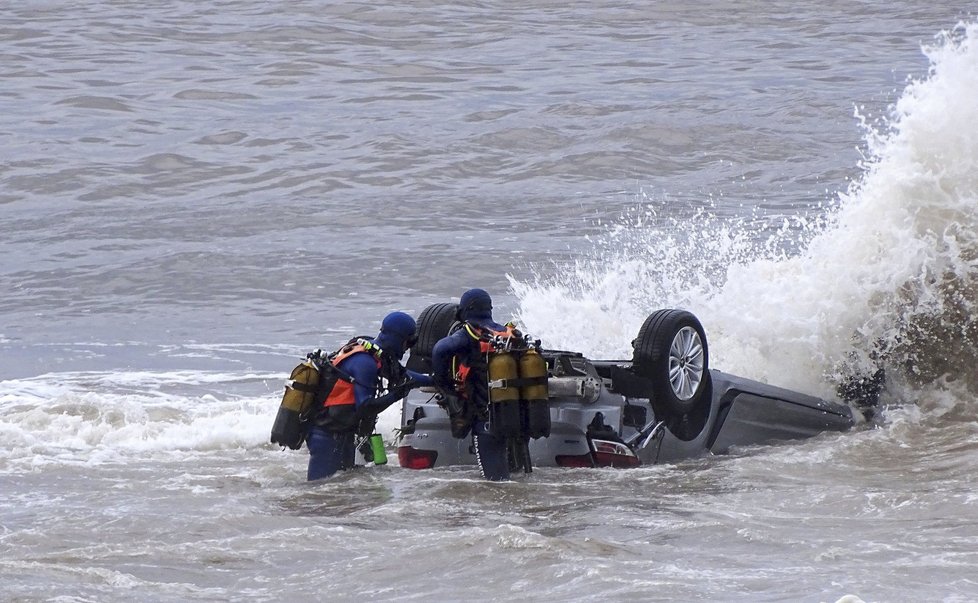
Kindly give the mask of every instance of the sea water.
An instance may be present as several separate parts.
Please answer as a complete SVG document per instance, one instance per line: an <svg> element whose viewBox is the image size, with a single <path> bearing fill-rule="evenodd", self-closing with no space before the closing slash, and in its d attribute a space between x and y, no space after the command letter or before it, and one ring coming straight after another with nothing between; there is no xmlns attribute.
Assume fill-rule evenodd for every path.
<svg viewBox="0 0 978 603"><path fill-rule="evenodd" d="M973 10L955 3L396 3L234 2L34 3L0 8L0 481L0 599L7 601L535 600L720 601L971 601L978 597L978 498L972 485L978 450L975 311L978 264L978 37ZM485 483L470 466L410 472L391 462L307 484L305 451L282 451L267 442L285 377L303 354L376 331L384 313L452 300L473 285L492 291L498 318L514 318L549 347L582 351L594 358L626 358L643 318L659 307L689 308L705 324L713 367L829 398L845 374L886 367L881 416L851 432L629 471L540 468L507 484ZM380 418L390 454L400 417L395 406Z"/></svg>

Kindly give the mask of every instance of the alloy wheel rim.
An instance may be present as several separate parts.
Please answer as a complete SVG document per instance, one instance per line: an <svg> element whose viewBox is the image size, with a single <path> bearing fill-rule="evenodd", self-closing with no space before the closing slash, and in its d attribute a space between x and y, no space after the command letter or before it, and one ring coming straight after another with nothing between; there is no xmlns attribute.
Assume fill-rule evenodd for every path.
<svg viewBox="0 0 978 603"><path fill-rule="evenodd" d="M669 354L669 378L673 392L678 399L685 401L693 397L702 381L704 372L704 349L698 332L692 327L682 327L673 339Z"/></svg>

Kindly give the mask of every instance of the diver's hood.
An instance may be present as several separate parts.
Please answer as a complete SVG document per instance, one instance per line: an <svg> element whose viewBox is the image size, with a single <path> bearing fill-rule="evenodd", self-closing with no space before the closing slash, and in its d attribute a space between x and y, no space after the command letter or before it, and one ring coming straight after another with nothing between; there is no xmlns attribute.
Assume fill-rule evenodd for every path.
<svg viewBox="0 0 978 603"><path fill-rule="evenodd" d="M459 319L463 321L479 321L492 320L492 301L490 296L484 289L469 289L460 298L458 314Z"/></svg>
<svg viewBox="0 0 978 603"><path fill-rule="evenodd" d="M380 332L374 340L374 344L379 346L386 353L398 359L402 357L415 335L416 327L416 322L411 316L403 312L392 312L384 318Z"/></svg>

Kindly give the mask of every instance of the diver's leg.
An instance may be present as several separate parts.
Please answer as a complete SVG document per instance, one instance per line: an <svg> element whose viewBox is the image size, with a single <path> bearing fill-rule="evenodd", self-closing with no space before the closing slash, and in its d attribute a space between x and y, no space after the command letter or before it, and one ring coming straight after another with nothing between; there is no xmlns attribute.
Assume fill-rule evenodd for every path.
<svg viewBox="0 0 978 603"><path fill-rule="evenodd" d="M317 427L310 429L310 434L307 441L310 456L306 480L311 481L328 477L340 470L346 468L345 463L347 456L345 449L345 434L332 433Z"/></svg>
<svg viewBox="0 0 978 603"><path fill-rule="evenodd" d="M484 478L491 481L504 481L510 479L509 462L507 456L507 448L506 441L489 433L486 421L476 421L473 428L474 434L476 457L481 471Z"/></svg>
<svg viewBox="0 0 978 603"><path fill-rule="evenodd" d="M342 438L340 445L342 449L342 461L341 470L347 470L355 467L356 450L355 439L355 434L352 432L347 432L345 433L336 435L337 439Z"/></svg>

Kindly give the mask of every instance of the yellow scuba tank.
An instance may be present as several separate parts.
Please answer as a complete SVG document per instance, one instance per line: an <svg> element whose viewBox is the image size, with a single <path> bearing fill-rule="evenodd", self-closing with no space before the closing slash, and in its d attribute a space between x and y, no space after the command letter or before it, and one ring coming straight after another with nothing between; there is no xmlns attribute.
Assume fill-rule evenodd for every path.
<svg viewBox="0 0 978 603"><path fill-rule="evenodd" d="M503 437L519 435L521 428L520 405L520 389L513 384L519 377L518 365L515 357L509 352L495 352L489 354L488 362L490 429L494 435Z"/></svg>
<svg viewBox="0 0 978 603"><path fill-rule="evenodd" d="M520 391L520 396L526 408L527 426L528 435L532 438L549 437L551 430L551 421L549 405L548 379L548 367L547 362L536 349L531 348L522 355L519 364L519 372L523 385Z"/></svg>
<svg viewBox="0 0 978 603"><path fill-rule="evenodd" d="M286 384L283 398L272 428L270 441L294 450L302 447L309 424L309 419L317 400L317 393L320 388L320 357L318 352L307 355L307 359L294 368Z"/></svg>

